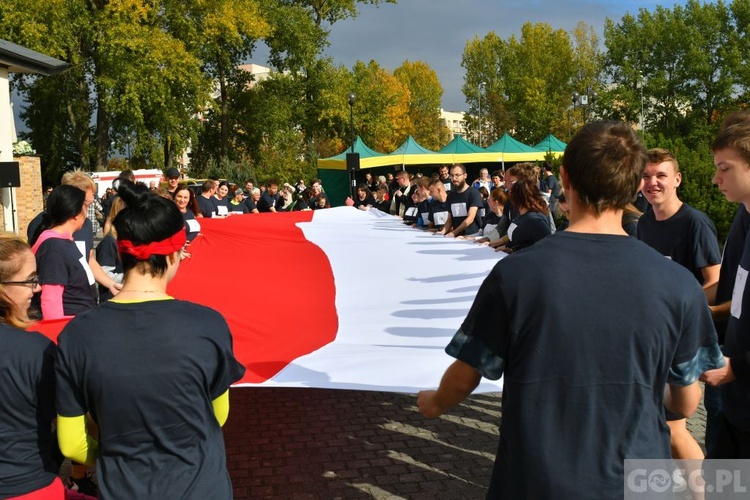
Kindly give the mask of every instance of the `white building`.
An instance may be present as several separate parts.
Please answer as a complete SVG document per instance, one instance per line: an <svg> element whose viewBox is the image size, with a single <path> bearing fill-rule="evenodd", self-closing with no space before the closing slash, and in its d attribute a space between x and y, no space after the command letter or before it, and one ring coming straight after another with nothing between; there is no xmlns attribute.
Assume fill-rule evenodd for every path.
<svg viewBox="0 0 750 500"><path fill-rule="evenodd" d="M450 132L452 137L457 134L460 134L465 137L466 135L466 124L464 118L464 112L457 112L447 111L441 108L440 111L440 115L441 125L445 126Z"/></svg>

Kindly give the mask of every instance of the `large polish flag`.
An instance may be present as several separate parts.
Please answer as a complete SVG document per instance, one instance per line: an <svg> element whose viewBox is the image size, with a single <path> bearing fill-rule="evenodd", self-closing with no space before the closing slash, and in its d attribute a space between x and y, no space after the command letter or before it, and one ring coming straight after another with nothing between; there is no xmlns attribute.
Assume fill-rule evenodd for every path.
<svg viewBox="0 0 750 500"><path fill-rule="evenodd" d="M437 387L444 371L454 360L443 351L464 319L484 278L503 254L470 242L438 236L405 226L399 219L375 210L366 212L349 207L288 213L236 215L225 219L201 219L201 233L188 248L192 257L183 261L168 290L172 296L211 307L223 313L232 331L235 355L248 371L237 386L304 387L408 392ZM501 391L502 383L483 379L475 392Z"/></svg>

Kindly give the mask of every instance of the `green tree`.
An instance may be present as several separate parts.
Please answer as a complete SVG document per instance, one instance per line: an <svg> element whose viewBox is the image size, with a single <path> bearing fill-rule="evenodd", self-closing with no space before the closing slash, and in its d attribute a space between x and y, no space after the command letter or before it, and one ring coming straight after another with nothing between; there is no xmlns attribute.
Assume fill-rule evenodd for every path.
<svg viewBox="0 0 750 500"><path fill-rule="evenodd" d="M413 136L420 144L429 149L436 150L445 145L440 120L440 107L443 91L436 72L425 63L421 61L411 62L407 60L399 67L394 70L394 76L410 90L409 117L414 129Z"/></svg>

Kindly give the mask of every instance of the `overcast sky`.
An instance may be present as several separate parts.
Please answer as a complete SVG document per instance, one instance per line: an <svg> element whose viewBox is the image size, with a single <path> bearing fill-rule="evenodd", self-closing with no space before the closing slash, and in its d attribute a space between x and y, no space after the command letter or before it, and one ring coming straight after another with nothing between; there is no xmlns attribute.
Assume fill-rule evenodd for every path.
<svg viewBox="0 0 750 500"><path fill-rule="evenodd" d="M600 46L603 50L602 33L606 17L619 21L626 12L637 14L639 8L653 9L657 4L670 8L676 3L685 2L672 0L660 2L635 0L456 0L399 0L398 4L384 4L379 7L360 5L360 15L355 19L337 23L332 28L327 54L338 64L342 64L351 69L357 60L367 62L374 60L391 71L401 65L405 60L425 62L436 71L444 90L442 108L453 111L464 111L467 107L461 88L464 74L461 60L466 41L476 36L482 37L493 30L503 39L519 35L522 24L546 22L556 29L571 31L580 20L595 28L600 37ZM256 64L266 65L267 52L257 51L253 60Z"/></svg>

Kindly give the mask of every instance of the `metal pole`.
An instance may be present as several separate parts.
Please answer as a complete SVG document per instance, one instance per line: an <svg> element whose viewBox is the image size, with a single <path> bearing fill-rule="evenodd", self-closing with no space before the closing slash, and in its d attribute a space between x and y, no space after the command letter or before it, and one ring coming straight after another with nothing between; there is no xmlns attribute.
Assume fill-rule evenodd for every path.
<svg viewBox="0 0 750 500"><path fill-rule="evenodd" d="M479 87L478 98L478 146L481 147L482 141L482 134L481 125L482 127L481 118L481 83Z"/></svg>

